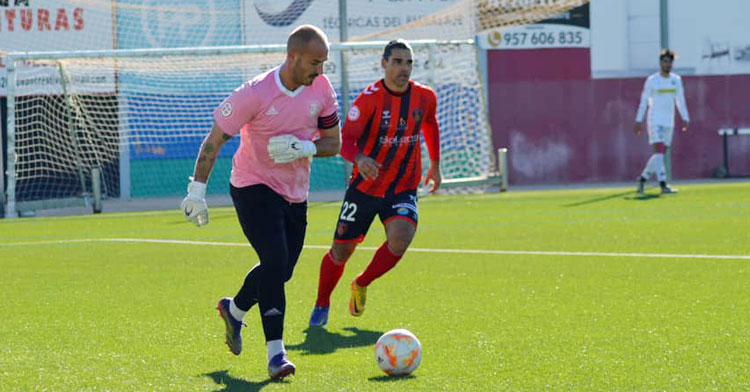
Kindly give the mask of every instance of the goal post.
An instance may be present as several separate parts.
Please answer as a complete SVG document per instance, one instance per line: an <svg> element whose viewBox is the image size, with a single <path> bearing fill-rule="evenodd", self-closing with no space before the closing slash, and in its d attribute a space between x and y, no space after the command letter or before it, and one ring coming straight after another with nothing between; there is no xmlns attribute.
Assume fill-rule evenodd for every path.
<svg viewBox="0 0 750 392"><path fill-rule="evenodd" d="M286 51L285 45L255 45L250 46L165 49L143 49L65 52L11 53L5 58L8 65L8 147L6 163L8 173L6 215L10 217L23 210L90 204L98 200L93 192L96 184L103 198L172 197L183 195L187 177L191 174L200 143L211 127L213 109L242 82L283 62ZM441 165L445 179L471 178L489 174L494 163L485 99L475 63L475 45L473 40L412 40L415 60L412 78L432 87L438 95L438 117L441 133ZM340 52L347 52L349 95L353 97L382 76L380 61L385 41L333 43L325 72L341 96L337 59ZM314 159L311 178L311 193L345 189L347 181L346 166L341 157ZM232 156L239 143L239 138L232 138L222 150L209 184L209 193L226 194ZM423 143L425 166L429 158ZM48 87L48 83L58 82L61 87ZM98 174L95 183L91 174L94 169ZM14 65L22 62L25 66L21 69Z"/></svg>
<svg viewBox="0 0 750 392"><path fill-rule="evenodd" d="M383 76L380 61L384 44L391 39L402 38L413 44L415 61L412 78L433 88L437 92L441 140L441 166L446 184L486 178L497 172L476 40L480 32L538 22L588 2L584 0L446 0L424 3L349 0L294 2L296 8L288 8L289 2L260 0L247 7L245 3L189 0L176 5L150 0L67 0L57 8L56 29L61 29L60 37L75 36L79 39L40 40L41 35L18 35L19 29L0 45L0 83L5 65L6 77L8 146L3 161L7 173L5 210L8 216L16 216L19 211L73 204L101 204L94 190L100 188L102 198L178 197L183 194L201 141L211 126L213 109L242 82L283 62L285 50L283 43L294 25L310 23L321 27L331 38L348 27L347 42L333 43L325 71L341 98L352 99L369 84ZM345 189L347 166L341 157L313 160L311 179L311 194ZM238 145L237 137L227 143L217 160L207 192L226 194L232 155ZM343 30L334 6L348 10ZM52 29L42 20L22 28ZM45 50L59 48L56 52L16 52L30 48ZM47 15L48 5L40 4L38 15ZM169 49L139 49L163 46Z"/></svg>

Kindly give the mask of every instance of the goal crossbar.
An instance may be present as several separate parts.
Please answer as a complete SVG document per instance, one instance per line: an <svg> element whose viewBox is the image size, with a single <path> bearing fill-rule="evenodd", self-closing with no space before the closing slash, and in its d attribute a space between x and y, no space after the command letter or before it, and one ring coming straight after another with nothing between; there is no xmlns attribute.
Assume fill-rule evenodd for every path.
<svg viewBox="0 0 750 392"><path fill-rule="evenodd" d="M55 203L18 201L16 195L17 175L16 171L17 153L16 147L17 131L17 79L19 72L25 61L49 61L59 67L66 61L96 59L134 59L143 58L150 59L163 58L168 59L189 56L226 56L250 54L284 54L287 45L279 44L262 45L168 48L97 50L29 52L10 52L5 54L7 74L7 147L4 161L7 179L4 189L7 196L5 206L6 217L17 217L19 211L25 208L34 208L42 205L47 206ZM412 48L425 50L427 58L431 64L437 47L476 47L475 39L444 40L423 39L409 41ZM329 48L333 52L349 52L353 55L359 51L380 51L388 41L363 41L355 42L332 43ZM435 67L425 67L427 84L432 85L440 75ZM61 69L61 83L66 83ZM121 157L127 160L127 152L123 155L121 150ZM83 199L81 204L87 204L88 200ZM71 204L68 200L65 205Z"/></svg>

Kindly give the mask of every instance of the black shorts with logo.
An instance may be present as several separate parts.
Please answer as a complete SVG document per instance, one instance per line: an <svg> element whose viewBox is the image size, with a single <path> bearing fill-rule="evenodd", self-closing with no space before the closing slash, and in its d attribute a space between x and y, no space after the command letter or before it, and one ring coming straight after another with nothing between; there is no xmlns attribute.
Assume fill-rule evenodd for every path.
<svg viewBox="0 0 750 392"><path fill-rule="evenodd" d="M353 241L362 242L376 214L380 217L381 222L385 224L392 219L405 219L411 222L416 226L418 221L418 214L416 190L408 191L402 193L387 195L383 197L376 197L368 195L350 186L347 191L343 201L334 237L335 242L349 242Z"/></svg>

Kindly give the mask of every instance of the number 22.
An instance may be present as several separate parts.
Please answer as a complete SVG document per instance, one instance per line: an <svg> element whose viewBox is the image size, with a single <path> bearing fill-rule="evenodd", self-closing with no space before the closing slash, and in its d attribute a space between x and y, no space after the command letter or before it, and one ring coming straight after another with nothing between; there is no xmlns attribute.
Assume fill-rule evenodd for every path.
<svg viewBox="0 0 750 392"><path fill-rule="evenodd" d="M340 216L340 220L346 221L353 222L355 221L354 214L356 213L357 209L357 205L354 203L344 202L342 208Z"/></svg>

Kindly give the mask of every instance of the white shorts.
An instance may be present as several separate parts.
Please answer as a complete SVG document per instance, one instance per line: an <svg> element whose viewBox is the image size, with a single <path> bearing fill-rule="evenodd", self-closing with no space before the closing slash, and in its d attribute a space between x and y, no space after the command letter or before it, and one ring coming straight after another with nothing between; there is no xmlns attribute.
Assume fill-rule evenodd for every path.
<svg viewBox="0 0 750 392"><path fill-rule="evenodd" d="M663 143L666 146L670 146L672 141L673 135L673 127L657 126L649 126L648 134L649 140L649 144Z"/></svg>

